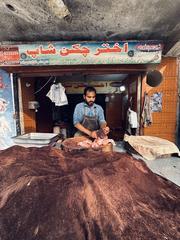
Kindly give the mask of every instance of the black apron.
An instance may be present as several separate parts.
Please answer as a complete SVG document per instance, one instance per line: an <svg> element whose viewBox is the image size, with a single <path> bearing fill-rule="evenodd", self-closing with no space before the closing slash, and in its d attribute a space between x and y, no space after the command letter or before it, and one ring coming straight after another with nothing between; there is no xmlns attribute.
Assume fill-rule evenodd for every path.
<svg viewBox="0 0 180 240"><path fill-rule="evenodd" d="M94 107L94 116L90 116L92 117L86 115L86 106L84 106L84 112L83 119L81 123L84 127L91 131L95 131L99 129L100 128L97 114L96 113L96 107ZM87 135L79 131L74 135L76 136Z"/></svg>
<svg viewBox="0 0 180 240"><path fill-rule="evenodd" d="M94 116L90 116L92 117L86 115L86 106L84 106L84 112L83 119L81 123L83 126L91 131L95 131L99 129L99 124L98 117L96 113L96 107L93 108L94 112Z"/></svg>

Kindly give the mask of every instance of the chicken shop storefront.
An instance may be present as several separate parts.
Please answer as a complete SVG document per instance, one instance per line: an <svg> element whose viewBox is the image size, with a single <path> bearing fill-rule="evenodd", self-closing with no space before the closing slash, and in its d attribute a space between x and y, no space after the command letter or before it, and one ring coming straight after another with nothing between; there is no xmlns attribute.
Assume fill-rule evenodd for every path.
<svg viewBox="0 0 180 240"><path fill-rule="evenodd" d="M0 63L1 67L0 74L0 133L2 137L2 146L11 145L13 136L34 132L43 133L53 133L58 129L62 130L65 138L73 136L75 130L73 124L73 114L76 104L82 101L83 89L88 85L95 87L97 91L96 103L102 106L108 126L110 127L110 137L116 141L122 140L125 133L127 132L134 135L150 135L160 137L175 142L176 140L176 131L177 83L177 65L176 58L162 58L162 43L158 41L122 41L120 42L51 42L3 45L0 46ZM128 115L131 111L136 114L136 118L133 129ZM61 95L63 90L67 99L64 103ZM155 87L153 77L158 83Z"/></svg>

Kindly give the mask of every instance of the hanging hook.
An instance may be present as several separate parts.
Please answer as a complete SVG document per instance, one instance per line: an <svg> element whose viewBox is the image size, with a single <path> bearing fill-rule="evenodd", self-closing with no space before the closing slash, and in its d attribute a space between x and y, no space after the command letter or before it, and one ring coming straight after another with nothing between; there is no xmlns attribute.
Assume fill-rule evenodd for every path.
<svg viewBox="0 0 180 240"><path fill-rule="evenodd" d="M57 83L56 78L56 76L54 76L54 78L53 83L56 84Z"/></svg>

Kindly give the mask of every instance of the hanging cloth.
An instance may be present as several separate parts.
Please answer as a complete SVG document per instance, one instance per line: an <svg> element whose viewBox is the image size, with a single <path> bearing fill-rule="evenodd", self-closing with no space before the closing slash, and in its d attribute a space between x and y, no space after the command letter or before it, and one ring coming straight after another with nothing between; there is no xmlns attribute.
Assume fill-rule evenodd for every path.
<svg viewBox="0 0 180 240"><path fill-rule="evenodd" d="M51 101L55 103L55 106L63 106L68 104L68 102L67 97L65 93L65 88L61 85L63 84L60 83L56 84L52 84L49 91L46 96L50 98Z"/></svg>
<svg viewBox="0 0 180 240"><path fill-rule="evenodd" d="M151 125L152 123L152 116L150 102L151 100L150 95L149 97L147 93L145 93L144 102L142 114L143 126L146 127Z"/></svg>
<svg viewBox="0 0 180 240"><path fill-rule="evenodd" d="M137 113L129 108L128 111L128 121L131 128L137 128L138 126L138 124Z"/></svg>

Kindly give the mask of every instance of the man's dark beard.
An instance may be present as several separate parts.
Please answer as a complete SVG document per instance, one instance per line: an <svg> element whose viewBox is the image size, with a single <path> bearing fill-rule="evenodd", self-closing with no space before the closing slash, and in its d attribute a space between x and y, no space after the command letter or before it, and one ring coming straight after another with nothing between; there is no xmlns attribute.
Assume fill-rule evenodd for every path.
<svg viewBox="0 0 180 240"><path fill-rule="evenodd" d="M95 103L93 101L87 102L85 99L85 101L88 106L91 106Z"/></svg>

